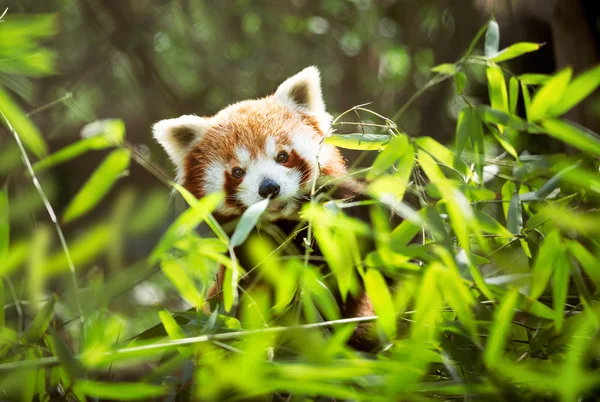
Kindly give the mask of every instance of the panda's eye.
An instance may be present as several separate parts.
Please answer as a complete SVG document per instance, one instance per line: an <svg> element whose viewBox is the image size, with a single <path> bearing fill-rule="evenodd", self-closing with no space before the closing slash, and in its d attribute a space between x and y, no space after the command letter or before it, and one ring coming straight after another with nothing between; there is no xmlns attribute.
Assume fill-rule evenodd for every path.
<svg viewBox="0 0 600 402"><path fill-rule="evenodd" d="M245 172L242 168L238 167L236 167L232 169L232 175L236 178L241 178L244 176Z"/></svg>
<svg viewBox="0 0 600 402"><path fill-rule="evenodd" d="M287 162L288 158L288 153L284 151L282 151L277 155L276 160L278 163L283 163Z"/></svg>

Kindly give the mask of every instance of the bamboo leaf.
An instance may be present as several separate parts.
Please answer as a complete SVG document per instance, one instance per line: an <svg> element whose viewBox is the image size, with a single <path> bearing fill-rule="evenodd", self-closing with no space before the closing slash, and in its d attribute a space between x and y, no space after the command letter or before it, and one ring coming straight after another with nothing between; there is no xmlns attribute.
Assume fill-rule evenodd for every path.
<svg viewBox="0 0 600 402"><path fill-rule="evenodd" d="M9 213L9 204L8 195L6 189L0 189L0 261L5 262L8 255L9 247L10 230Z"/></svg>
<svg viewBox="0 0 600 402"><path fill-rule="evenodd" d="M380 272L374 269L369 269L366 274L364 279L367 294L372 302L376 313L379 317L377 323L386 335L387 339L391 340L395 339L396 331L396 318L392 298L388 286Z"/></svg>
<svg viewBox="0 0 600 402"><path fill-rule="evenodd" d="M518 101L519 93L519 81L514 76L510 78L509 85L509 113L512 115L516 115Z"/></svg>
<svg viewBox="0 0 600 402"><path fill-rule="evenodd" d="M489 367L493 367L497 362L502 361L502 356L505 345L512 326L512 322L519 294L516 289L507 292L501 303L491 327L490 332L490 336L484 351L484 361Z"/></svg>
<svg viewBox="0 0 600 402"><path fill-rule="evenodd" d="M577 77L571 82L559 101L551 108L550 113L553 116L559 116L566 113L581 102L595 91L600 85L600 65L585 72Z"/></svg>
<svg viewBox="0 0 600 402"><path fill-rule="evenodd" d="M25 338L28 343L32 343L35 342L41 338L49 326L51 321L54 314L54 310L57 300L57 298L54 294L50 299L39 311L36 315L31 325L25 334Z"/></svg>
<svg viewBox="0 0 600 402"><path fill-rule="evenodd" d="M129 166L130 158L130 154L128 150L124 149L117 149L109 154L86 182L67 207L63 217L64 222L70 222L85 214L95 206L108 192L114 184L124 173Z"/></svg>
<svg viewBox="0 0 600 402"><path fill-rule="evenodd" d="M244 243L250 233L254 228L258 222L261 216L268 206L270 199L267 198L250 206L242 215L230 240L230 247L236 247Z"/></svg>
<svg viewBox="0 0 600 402"><path fill-rule="evenodd" d="M564 252L561 252L558 257L554 262L555 267L555 271L553 279L553 306L555 314L554 320L555 324L555 329L557 333L561 333L564 322L564 309L567 297L569 282L569 276L570 266L569 261Z"/></svg>
<svg viewBox="0 0 600 402"><path fill-rule="evenodd" d="M516 58L530 52L537 51L541 46L540 44L527 42L521 42L512 45L505 49L495 54L490 60L497 63Z"/></svg>
<svg viewBox="0 0 600 402"><path fill-rule="evenodd" d="M545 290L554 270L555 265L561 253L562 247L560 243L560 235L556 230L547 235L540 248L535 261L532 272L532 276L531 289L529 294L532 299L537 300Z"/></svg>
<svg viewBox="0 0 600 402"><path fill-rule="evenodd" d="M489 66L486 71L488 81L489 95L492 108L508 114L509 112L508 92L504 75L501 69L497 65Z"/></svg>
<svg viewBox="0 0 600 402"><path fill-rule="evenodd" d="M583 245L573 240L567 240L566 243L568 249L571 255L578 261L582 268L592 281L596 288L597 293L600 289L600 259L587 250Z"/></svg>
<svg viewBox="0 0 600 402"><path fill-rule="evenodd" d="M379 153L367 175L367 180L372 180L384 173L406 152L409 146L408 140L405 135L401 135L392 139L383 151Z"/></svg>
<svg viewBox="0 0 600 402"><path fill-rule="evenodd" d="M546 129L548 134L557 139L563 142L586 152L590 152L596 155L600 155L600 140L597 135L595 135L583 129L569 123L556 119L550 119L542 121L542 126Z"/></svg>
<svg viewBox="0 0 600 402"><path fill-rule="evenodd" d="M25 146L35 155L40 158L47 154L48 147L39 130L35 124L28 118L23 110L13 101L8 93L0 86L0 111L3 116L2 123L8 128L11 126L20 138Z"/></svg>
<svg viewBox="0 0 600 402"><path fill-rule="evenodd" d="M197 287L187 273L180 264L180 263L174 260L164 260L161 264L162 271L175 287L180 295L184 299L193 306L202 306L203 302L203 299Z"/></svg>
<svg viewBox="0 0 600 402"><path fill-rule="evenodd" d="M499 48L500 38L499 26L495 19L491 18L488 24L485 38L484 55L486 58L490 58L494 56L498 53Z"/></svg>
<svg viewBox="0 0 600 402"><path fill-rule="evenodd" d="M566 90L571 79L572 72L571 68L566 68L555 75L537 92L532 101L528 118L531 121L538 121L550 117L557 116L551 113L552 108L559 102Z"/></svg>
<svg viewBox="0 0 600 402"><path fill-rule="evenodd" d="M508 211L507 222L507 228L511 233L516 234L520 233L523 227L522 207L519 195L516 191L513 195L509 205Z"/></svg>
<svg viewBox="0 0 600 402"><path fill-rule="evenodd" d="M146 400L164 395L168 392L169 388L167 387L141 382L130 382L126 383L108 382L99 382L88 380L79 380L74 386L75 392L83 394L90 397L97 398L119 400L125 401L142 400Z"/></svg>
<svg viewBox="0 0 600 402"><path fill-rule="evenodd" d="M378 150L385 147L389 142L391 138L389 135L377 134L370 134L355 133L351 134L346 134L332 135L324 139L325 143L346 149L361 150Z"/></svg>

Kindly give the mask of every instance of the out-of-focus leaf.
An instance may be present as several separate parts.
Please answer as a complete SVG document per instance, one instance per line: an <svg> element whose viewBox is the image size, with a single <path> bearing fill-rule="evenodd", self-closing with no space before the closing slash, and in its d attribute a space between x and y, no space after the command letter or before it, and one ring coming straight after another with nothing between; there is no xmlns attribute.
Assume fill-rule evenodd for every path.
<svg viewBox="0 0 600 402"><path fill-rule="evenodd" d="M457 72L457 68L455 64L445 63L446 64L441 64L431 68L431 71L434 72L446 75L453 75Z"/></svg>
<svg viewBox="0 0 600 402"><path fill-rule="evenodd" d="M419 233L422 227L409 220L405 220L394 229L391 235L390 243L393 249L401 249L407 246L412 239ZM426 210L422 209L418 214L424 219L426 215Z"/></svg>
<svg viewBox="0 0 600 402"><path fill-rule="evenodd" d="M8 195L6 189L0 189L0 261L5 262L8 255L9 245L10 232L9 213L9 206Z"/></svg>
<svg viewBox="0 0 600 402"><path fill-rule="evenodd" d="M123 121L119 119L107 119L88 124L82 131L82 135L84 138L50 155L33 165L33 169L37 172L45 170L58 164L63 163L91 150L100 150L121 144L123 140L125 131L125 126Z"/></svg>
<svg viewBox="0 0 600 402"><path fill-rule="evenodd" d="M539 250L533 267L531 287L529 294L532 299L537 300L542 294L546 288L551 276L554 271L557 260L562 252L562 247L560 243L560 236L558 232L554 231L546 236Z"/></svg>
<svg viewBox="0 0 600 402"><path fill-rule="evenodd" d="M494 65L487 68L486 72L487 74L489 93L490 101L492 108L508 114L509 112L508 92L504 75L500 67Z"/></svg>
<svg viewBox="0 0 600 402"><path fill-rule="evenodd" d="M566 68L555 75L537 92L532 101L528 118L531 121L538 121L549 117L553 117L557 115L551 113L552 108L560 101L568 86L571 78L572 72L571 68Z"/></svg>
<svg viewBox="0 0 600 402"><path fill-rule="evenodd" d="M367 175L367 180L372 180L384 173L406 152L409 145L407 137L403 134L392 139L386 147L377 157L373 163L372 166Z"/></svg>
<svg viewBox="0 0 600 402"><path fill-rule="evenodd" d="M171 339L178 339L185 338L185 334L177 322L169 312L165 310L162 310L158 312L161 321L166 332Z"/></svg>
<svg viewBox="0 0 600 402"><path fill-rule="evenodd" d="M489 215L481 211L474 210L476 218L482 231L504 237L511 238L513 237L512 233L508 230L496 220Z"/></svg>
<svg viewBox="0 0 600 402"><path fill-rule="evenodd" d="M48 147L39 130L27 116L21 108L14 102L6 91L0 86L0 110L3 116L2 123L8 128L11 126L20 138L25 146L34 154L39 158L47 154Z"/></svg>
<svg viewBox="0 0 600 402"><path fill-rule="evenodd" d="M500 37L499 26L495 19L493 17L488 24L485 38L484 55L487 59L495 56L498 52L499 48Z"/></svg>
<svg viewBox="0 0 600 402"><path fill-rule="evenodd" d="M484 360L487 366L493 367L498 362L502 360L503 349L506 344L509 333L512 326L512 321L517 303L519 293L516 289L508 292L502 301L499 308L490 330L490 336L485 348L484 355Z"/></svg>
<svg viewBox="0 0 600 402"><path fill-rule="evenodd" d="M84 374L84 370L82 366L75 358L67 346L59 336L53 333L50 339L50 341L52 352L56 354L60 360L61 364L65 371L68 376L68 381L73 381L80 377L80 376Z"/></svg>
<svg viewBox="0 0 600 402"><path fill-rule="evenodd" d="M476 170L480 183L483 187L484 181L484 171L485 157L484 140L482 123L477 113L473 110L472 110L469 123L471 132L471 142L473 147L474 159Z"/></svg>
<svg viewBox="0 0 600 402"><path fill-rule="evenodd" d="M549 81L551 77L550 75L540 74L523 74L518 77L519 81L523 84L528 85L543 85L548 81Z"/></svg>
<svg viewBox="0 0 600 402"><path fill-rule="evenodd" d="M52 75L56 73L56 53L51 50L43 48L38 48L34 50L26 50L20 51L9 58L5 59L0 62L0 72L11 74L16 74L33 77L43 77Z"/></svg>
<svg viewBox="0 0 600 402"><path fill-rule="evenodd" d="M198 307L203 305L203 299L197 287L183 268L176 260L164 260L161 264L162 271L165 275L173 284L184 299L193 306Z"/></svg>
<svg viewBox="0 0 600 402"><path fill-rule="evenodd" d="M389 340L395 339L396 329L396 318L392 298L388 286L380 272L374 269L369 269L366 274L364 280L367 294L372 302L376 313L379 317L377 322Z"/></svg>
<svg viewBox="0 0 600 402"><path fill-rule="evenodd" d="M529 89L525 83L521 81L521 90L523 98L525 113L525 114L527 121L531 121L530 117L531 111L530 113L531 105L531 98L530 94Z"/></svg>
<svg viewBox="0 0 600 402"><path fill-rule="evenodd" d="M76 195L68 206L63 216L63 222L70 222L86 213L98 203L110 189L113 185L123 174L129 166L130 158L130 154L128 150L124 149L117 149L109 154L91 176Z"/></svg>
<svg viewBox="0 0 600 402"><path fill-rule="evenodd" d="M456 151L460 159L464 148L469 138L471 138L474 130L474 122L475 124L474 116L475 112L472 108L466 107L461 110L458 117L456 132Z"/></svg>
<svg viewBox="0 0 600 402"><path fill-rule="evenodd" d="M4 308L0 309L0 335L4 335L3 334L5 327L5 315ZM4 282L1 278L0 281L0 302L3 307L5 304L5 299ZM0 357L2 357L1 350L2 352L2 346L4 345L0 345Z"/></svg>
<svg viewBox="0 0 600 402"><path fill-rule="evenodd" d="M308 269L302 275L303 286L304 292L308 292L315 303L320 309L328 321L329 320L335 320L340 318L340 313L339 308L334 296L324 283L319 279L316 270Z"/></svg>
<svg viewBox="0 0 600 402"><path fill-rule="evenodd" d="M541 45L536 43L525 42L521 42L512 45L505 49L495 54L490 60L496 62L496 63L508 60L513 59L527 53L535 51L539 49Z"/></svg>
<svg viewBox="0 0 600 402"><path fill-rule="evenodd" d="M550 115L555 116L559 116L564 114L570 110L594 92L600 85L600 65L585 72L574 79L570 84L558 102L550 109Z"/></svg>
<svg viewBox="0 0 600 402"><path fill-rule="evenodd" d="M520 118L516 116L512 116L506 113L499 110L493 109L487 106L478 106L476 108L482 120L488 123L494 124L507 127L513 129L517 131L532 131L537 132L536 127L526 122Z"/></svg>
<svg viewBox="0 0 600 402"><path fill-rule="evenodd" d="M503 148L512 156L518 161L519 161L519 156L515 148L504 138L495 131L497 130L492 130L492 133L494 137Z"/></svg>
<svg viewBox="0 0 600 402"><path fill-rule="evenodd" d="M590 152L600 156L600 139L595 135L589 132L584 129L558 119L543 120L542 125L547 131L549 135L567 144L582 150L586 152Z"/></svg>
<svg viewBox="0 0 600 402"><path fill-rule="evenodd" d="M418 341L432 341L436 338L436 334L439 329L436 324L436 320L439 314L438 310L442 305L443 302L438 289L438 278L440 278L439 265L433 265L428 268L423 277L420 285L415 307L416 312L413 318L414 322L411 327L411 339Z"/></svg>
<svg viewBox="0 0 600 402"><path fill-rule="evenodd" d="M230 240L230 247L236 247L244 243L250 233L254 228L258 222L261 216L268 206L270 198L267 198L250 206L242 215Z"/></svg>
<svg viewBox="0 0 600 402"><path fill-rule="evenodd" d="M513 195L509 205L507 219L507 228L511 233L516 234L520 233L523 227L522 207L519 195L515 192Z"/></svg>
<svg viewBox="0 0 600 402"><path fill-rule="evenodd" d="M558 188L560 184L563 177L570 172L578 168L579 164L575 164L564 169L559 172L551 178L541 187L534 193L537 198L544 198L551 194L554 190Z"/></svg>
<svg viewBox="0 0 600 402"><path fill-rule="evenodd" d="M346 134L332 135L326 138L324 142L344 149L363 150L378 150L385 147L389 142L391 138L389 135L377 134L369 134L355 133L351 134Z"/></svg>
<svg viewBox="0 0 600 402"><path fill-rule="evenodd" d="M462 160L454 153L430 137L420 137L415 140L415 144L426 151L439 161L447 166L452 168L465 177L469 175L469 170Z"/></svg>
<svg viewBox="0 0 600 402"><path fill-rule="evenodd" d="M565 242L570 253L579 263L585 272L593 282L596 288L596 292L600 291L600 259L591 253L582 245L580 243L573 240L568 240Z"/></svg>
<svg viewBox="0 0 600 402"><path fill-rule="evenodd" d="M25 334L25 338L27 342L31 343L36 341L40 339L43 335L49 326L51 321L54 314L54 308L57 301L57 298L54 294L47 303L39 310L34 319L31 325Z"/></svg>
<svg viewBox="0 0 600 402"><path fill-rule="evenodd" d="M461 71L460 71L454 76L454 80L457 94L462 94L466 85L467 81L467 77L465 73Z"/></svg>
<svg viewBox="0 0 600 402"><path fill-rule="evenodd" d="M514 76L510 78L509 85L509 112L512 116L516 114L519 94L519 81Z"/></svg>
<svg viewBox="0 0 600 402"><path fill-rule="evenodd" d="M568 291L570 264L564 252L561 252L553 263L555 267L555 271L553 279L553 304L555 315L554 319L556 332L559 333L562 331L564 320L564 309Z"/></svg>
<svg viewBox="0 0 600 402"><path fill-rule="evenodd" d="M130 382L126 383L108 382L99 382L88 380L78 380L74 386L75 391L90 397L95 398L129 401L134 400L147 400L164 395L169 391L168 387L141 382Z"/></svg>

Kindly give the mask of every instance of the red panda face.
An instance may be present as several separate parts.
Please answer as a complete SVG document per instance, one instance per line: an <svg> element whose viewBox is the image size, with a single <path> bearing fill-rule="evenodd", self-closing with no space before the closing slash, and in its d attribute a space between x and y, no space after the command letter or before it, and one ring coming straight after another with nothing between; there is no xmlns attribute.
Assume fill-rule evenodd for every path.
<svg viewBox="0 0 600 402"><path fill-rule="evenodd" d="M215 212L225 217L239 216L249 206L266 198L271 198L266 219L274 220L293 217L309 193L313 182L320 174L339 176L345 173L345 166L339 151L334 147L321 142L329 134L331 116L326 113L321 94L318 69L310 67L282 83L275 94L261 99L245 101L227 107L212 117L184 116L159 122L154 127L154 135L163 146L177 167L177 180L198 198L214 192L224 192L225 199Z"/></svg>

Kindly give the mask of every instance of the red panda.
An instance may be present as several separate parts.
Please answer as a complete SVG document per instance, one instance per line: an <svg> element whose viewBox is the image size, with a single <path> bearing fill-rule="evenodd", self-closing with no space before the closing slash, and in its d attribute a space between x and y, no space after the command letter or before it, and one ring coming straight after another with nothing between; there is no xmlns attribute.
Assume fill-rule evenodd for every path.
<svg viewBox="0 0 600 402"><path fill-rule="evenodd" d="M221 220L239 216L251 205L270 196L271 200L266 218L270 220L293 217L298 211L302 201L309 193L313 180L320 175L339 177L346 175L346 165L338 149L321 141L331 131L331 116L326 112L321 91L319 70L314 67L308 67L281 84L274 94L264 98L239 102L225 108L212 117L185 115L178 118L163 120L153 126L154 136L167 152L177 169L177 181L198 198L214 192L225 191L225 199L215 212Z"/></svg>
<svg viewBox="0 0 600 402"><path fill-rule="evenodd" d="M210 118L188 115L160 121L153 126L154 137L164 148L176 167L177 181L198 198L214 192L225 192L224 200L216 210L215 216L220 223L239 216L250 206L266 198L271 197L264 219L271 221L282 221L296 218L303 202L308 200L313 181L322 175L337 178L344 177L347 173L346 164L339 149L322 141L331 131L331 115L327 113L322 95L319 70L315 67L308 67L282 83L273 94L263 98L243 101L226 107ZM341 308L345 316L364 316L373 314L372 304L364 292L362 296L345 304ZM224 274L222 270L217 279L217 287ZM366 331L364 326L359 326L357 333ZM347 190L342 194L349 195Z"/></svg>

